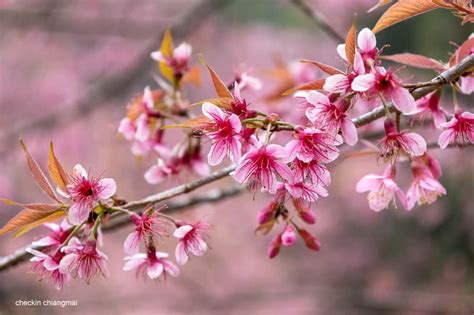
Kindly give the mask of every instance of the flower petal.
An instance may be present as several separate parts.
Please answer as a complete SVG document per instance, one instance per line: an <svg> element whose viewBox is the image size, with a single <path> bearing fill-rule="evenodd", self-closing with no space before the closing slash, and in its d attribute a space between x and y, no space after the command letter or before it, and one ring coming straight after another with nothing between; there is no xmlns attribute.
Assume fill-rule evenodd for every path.
<svg viewBox="0 0 474 315"><path fill-rule="evenodd" d="M114 179L110 178L104 178L99 181L100 189L100 191L98 195L99 199L103 200L108 199L113 196L116 192L116 183Z"/></svg>
<svg viewBox="0 0 474 315"><path fill-rule="evenodd" d="M180 239L185 237L190 231L194 229L193 226L189 225L183 225L175 230L173 234L175 237Z"/></svg>

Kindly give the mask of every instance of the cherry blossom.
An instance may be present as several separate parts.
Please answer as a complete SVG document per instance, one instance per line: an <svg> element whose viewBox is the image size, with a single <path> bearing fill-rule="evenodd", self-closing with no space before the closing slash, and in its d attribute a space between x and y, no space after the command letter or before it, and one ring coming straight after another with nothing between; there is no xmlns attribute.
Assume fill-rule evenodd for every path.
<svg viewBox="0 0 474 315"><path fill-rule="evenodd" d="M124 252L132 255L138 253L139 249L140 242L146 243L150 241L156 242L158 238L162 236L167 234L167 230L168 226L166 222L158 217L158 211L161 209L155 209L157 210L146 211L145 210L141 216L134 213L130 215L130 220L135 226L134 232L130 233L127 237L124 243Z"/></svg>
<svg viewBox="0 0 474 315"><path fill-rule="evenodd" d="M395 194L403 206L407 208L406 198L403 192L398 186L394 180L395 174L395 167L390 164L382 175L369 174L365 176L357 183L356 190L357 192L361 193L369 191L368 198L370 208L375 211L380 211L388 207L389 203L394 200Z"/></svg>
<svg viewBox="0 0 474 315"><path fill-rule="evenodd" d="M63 192L66 198L71 200L72 204L68 212L68 218L71 223L76 225L81 223L87 219L91 210L92 210L95 202L108 199L114 195L116 191L116 184L114 180L110 178L88 178L88 175L84 168L78 163L73 170L73 176L72 183L67 186L67 192Z"/></svg>
<svg viewBox="0 0 474 315"><path fill-rule="evenodd" d="M275 144L265 144L256 140L255 141L256 146L244 155L243 155L236 169L233 173L233 176L236 181L241 184L248 184L250 187L255 188L261 186L263 190L269 191L271 193L275 191L277 182L276 175L278 175L286 179L290 179L292 175L291 171L287 165L283 160L287 157L287 151L279 145Z"/></svg>
<svg viewBox="0 0 474 315"><path fill-rule="evenodd" d="M439 146L444 149L451 143L456 143L460 145L467 143L474 143L474 114L460 109L458 109L453 118L448 122L441 124L441 126L444 130L440 135L438 141Z"/></svg>
<svg viewBox="0 0 474 315"><path fill-rule="evenodd" d="M69 235L71 226L65 218L60 224L52 223L46 223L42 225L47 228L51 233L48 235L39 239L36 241L32 242L32 246L36 247L39 246L44 247L48 247L48 249L55 249L62 245Z"/></svg>
<svg viewBox="0 0 474 315"><path fill-rule="evenodd" d="M168 254L164 252L157 251L153 248L148 248L147 253L139 253L132 256L125 257L126 262L123 268L124 271L130 271L136 269L137 276L141 274L145 277L155 280L159 279L161 275L166 279L168 274L174 277L179 277L179 270L177 266L167 259Z"/></svg>
<svg viewBox="0 0 474 315"><path fill-rule="evenodd" d="M203 256L207 250L208 246L205 240L207 238L207 234L210 229L210 225L204 222L199 221L193 224L187 224L183 222L178 225L180 225L175 231L173 235L179 240L175 253L178 264L183 265L188 261L190 253L196 256Z"/></svg>
<svg viewBox="0 0 474 315"><path fill-rule="evenodd" d="M173 50L172 56L168 57L163 55L162 51L156 51L151 53L151 58L159 62L163 62L172 68L174 71L175 76L181 76L188 68L188 62L192 52L192 48L190 44L183 42L177 47Z"/></svg>
<svg viewBox="0 0 474 315"><path fill-rule="evenodd" d="M69 273L76 272L78 277L85 280L88 284L94 277L101 276L105 277L108 276L108 271L106 265L107 256L104 253L97 249L97 244L96 240L88 240L83 244L76 238L72 238L69 244L63 247L62 249L65 255L60 262L59 267L60 272L65 273Z"/></svg>
<svg viewBox="0 0 474 315"><path fill-rule="evenodd" d="M414 176L414 180L408 191L406 195L408 210L412 210L415 205L418 201L418 205L430 204L436 201L439 196L446 194L446 190L434 177L431 171L425 166L416 162L412 164L412 171Z"/></svg>
<svg viewBox="0 0 474 315"><path fill-rule="evenodd" d="M442 124L446 122L446 118L447 112L439 105L440 97L439 93L434 92L427 95L416 101L416 109L406 115L415 115L419 116L421 120L425 119L427 116L431 116L433 119L434 126L439 129Z"/></svg>
<svg viewBox="0 0 474 315"><path fill-rule="evenodd" d="M225 156L230 156L233 161L238 161L240 157L241 144L239 140L239 134L242 129L242 126L240 120L236 114L228 114L215 105L208 102L205 102L202 107L203 114L211 120L211 122L205 126L205 134L212 139L212 145L208 157L208 161L210 165L217 165L221 163Z"/></svg>
<svg viewBox="0 0 474 315"><path fill-rule="evenodd" d="M60 271L60 262L64 255L58 251L52 256L39 251L32 248L27 248L26 251L34 256L30 261L34 262L31 268L31 271L38 274L40 280L47 277L53 281L55 286L57 290L61 290L65 284L69 284L70 279L70 275L68 271Z"/></svg>

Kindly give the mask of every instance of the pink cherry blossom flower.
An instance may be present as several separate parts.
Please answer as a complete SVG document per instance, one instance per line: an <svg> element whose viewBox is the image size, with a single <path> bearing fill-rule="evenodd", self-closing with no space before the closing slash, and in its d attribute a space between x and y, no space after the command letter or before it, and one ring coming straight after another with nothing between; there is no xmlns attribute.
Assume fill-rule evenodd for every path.
<svg viewBox="0 0 474 315"><path fill-rule="evenodd" d="M407 209L406 198L402 190L398 186L394 180L395 174L395 167L390 164L382 175L369 174L365 176L357 183L356 190L357 192L361 193L369 191L368 198L370 208L375 211L380 211L388 207L389 203L394 200L395 194L396 194L399 200L404 207Z"/></svg>
<svg viewBox="0 0 474 315"><path fill-rule="evenodd" d="M440 97L439 93L434 92L427 95L416 101L416 109L406 115L415 115L419 116L422 121L428 116L432 116L435 128L440 128L441 124L446 123L446 118L447 112L439 105Z"/></svg>
<svg viewBox="0 0 474 315"><path fill-rule="evenodd" d="M72 238L69 245L63 247L62 249L66 255L64 257L60 262L59 267L60 272L65 273L76 272L78 277L85 280L88 284L94 277L101 276L105 277L108 276L108 271L106 265L107 256L104 253L97 249L97 244L96 240L87 240L85 244L81 244L76 238Z"/></svg>
<svg viewBox="0 0 474 315"><path fill-rule="evenodd" d="M158 238L162 236L167 235L167 230L168 226L167 223L158 217L158 212L160 209L149 211L144 211L141 216L134 213L130 215L130 219L135 226L134 232L130 233L127 237L124 243L124 252L131 255L138 253L140 244L140 242L147 243L150 239L154 242L156 242Z"/></svg>
<svg viewBox="0 0 474 315"><path fill-rule="evenodd" d="M365 64L367 64L370 59L375 65L379 52L376 46L377 43L375 35L369 28L363 28L359 33L357 37L357 51L361 56ZM339 55L343 60L347 61L347 58L345 50L345 44L341 44L337 46L337 51Z"/></svg>
<svg viewBox="0 0 474 315"><path fill-rule="evenodd" d="M430 204L436 201L439 196L446 194L446 190L433 176L430 170L425 166L419 163L412 163L412 171L415 178L406 195L408 210L412 210L415 205L418 201L418 205Z"/></svg>
<svg viewBox="0 0 474 315"><path fill-rule="evenodd" d="M441 126L444 130L440 135L438 141L439 146L444 149L451 143L456 143L460 145L464 144L469 142L474 144L474 114L461 109L456 112L454 116L449 122L441 124Z"/></svg>
<svg viewBox="0 0 474 315"><path fill-rule="evenodd" d="M431 172L435 179L436 179L440 178L442 174L442 170L441 165L438 161L431 156L426 153L421 157L423 163L426 165Z"/></svg>
<svg viewBox="0 0 474 315"><path fill-rule="evenodd" d="M145 172L144 177L146 181L150 184L157 184L161 183L168 177L179 172L178 171L173 165L169 164L165 164L165 163L162 158L158 158L157 163L153 165Z"/></svg>
<svg viewBox="0 0 474 315"><path fill-rule="evenodd" d="M310 183L305 182L299 177L294 176L294 177L287 181L284 185L285 189L286 189L293 199L298 199L300 198L312 202L316 201L320 197L327 197L328 193L326 189L320 185L316 184Z"/></svg>
<svg viewBox="0 0 474 315"><path fill-rule="evenodd" d="M393 103L395 107L403 113L409 113L413 111L416 105L413 97L408 90L403 87L401 82L390 69L387 70L382 67L377 67L374 72L358 76L354 79L351 85L352 90L359 92L366 92L373 95L381 94L388 101Z"/></svg>
<svg viewBox="0 0 474 315"><path fill-rule="evenodd" d="M287 154L287 158L291 161L297 158L306 163L315 160L322 163L327 163L333 161L339 156L339 152L335 145L341 144L341 142L338 135L334 136L329 134L325 131L314 128L307 128L297 127L294 134L296 139L289 142L285 147Z"/></svg>
<svg viewBox="0 0 474 315"><path fill-rule="evenodd" d="M295 244L297 240L296 234L294 229L292 225L288 224L287 224L282 234L281 235L282 245L285 246L291 246Z"/></svg>
<svg viewBox="0 0 474 315"><path fill-rule="evenodd" d="M93 203L102 200L107 200L115 194L116 190L116 182L110 178L88 178L88 174L81 165L77 164L73 170L73 178L72 183L67 186L67 190L65 197L71 200L72 204L68 212L68 218L71 223L75 225L79 224L86 220L89 216L90 211L93 209Z"/></svg>
<svg viewBox="0 0 474 315"><path fill-rule="evenodd" d="M203 256L207 250L208 246L205 240L208 237L207 234L210 229L210 225L204 222L199 221L193 224L180 223L180 226L175 230L174 235L179 241L175 251L176 260L180 265L184 265L188 260L190 254L197 256Z"/></svg>
<svg viewBox="0 0 474 315"><path fill-rule="evenodd" d="M205 128L205 134L212 139L212 145L208 157L208 161L210 165L217 165L221 163L225 156L230 156L233 161L239 161L241 146L239 139L239 134L242 128L241 122L237 115L225 113L222 109L211 103L205 102L202 107L203 114L211 120L211 123L207 124Z"/></svg>
<svg viewBox="0 0 474 315"><path fill-rule="evenodd" d="M324 90L329 92L336 93L346 94L352 92L352 84L356 77L363 75L366 73L363 59L359 52L355 52L354 63L347 73L348 74L337 74L329 76L325 81L323 88Z"/></svg>
<svg viewBox="0 0 474 315"><path fill-rule="evenodd" d="M303 63L299 60L293 60L288 64L287 68L290 75L292 79L295 83L295 85L299 85L312 81L316 79L316 72L314 71L314 67L308 63Z"/></svg>
<svg viewBox="0 0 474 315"><path fill-rule="evenodd" d="M258 215L257 216L257 221L259 225L265 224L274 218L275 214L278 209L282 204L282 202L274 199L272 199L272 201L259 211Z"/></svg>
<svg viewBox="0 0 474 315"><path fill-rule="evenodd" d="M232 174L236 181L241 184L245 183L252 188L262 187L262 189L271 193L276 190L276 175L278 175L285 179L290 179L292 175L291 171L284 160L287 156L285 149L279 145L275 144L266 144L256 141L256 147L248 151L241 159L236 169Z"/></svg>
<svg viewBox="0 0 474 315"><path fill-rule="evenodd" d="M64 285L69 283L70 277L69 272L61 272L59 269L60 262L64 255L58 251L52 256L31 248L27 248L25 251L35 256L30 261L34 262L31 268L31 272L37 273L40 280L46 277L52 280L57 290L61 290L64 286Z"/></svg>
<svg viewBox="0 0 474 315"><path fill-rule="evenodd" d="M401 153L411 156L421 156L426 152L427 146L425 140L419 134L413 133L408 133L404 131L399 132L394 121L391 119L386 119L384 124L385 128L385 137L379 142L380 156L388 160L396 160Z"/></svg>
<svg viewBox="0 0 474 315"><path fill-rule="evenodd" d="M295 175L301 178L307 178L314 184L326 186L330 184L331 180L330 173L326 166L320 163L316 159L306 163L296 158L292 163L293 168Z"/></svg>
<svg viewBox="0 0 474 315"><path fill-rule="evenodd" d="M261 80L253 76L251 76L246 72L237 72L235 76L235 82L241 90L248 89L255 91L258 91L262 89L262 84Z"/></svg>
<svg viewBox="0 0 474 315"><path fill-rule="evenodd" d="M317 127L332 131L336 134L341 130L343 138L345 139L347 144L354 145L358 139L357 130L351 119L347 117L346 112L349 106L349 102L343 99L333 104L326 95L316 91L300 91L295 94L295 97L301 97L305 99L307 103L311 104L312 106L306 108L306 117Z"/></svg>
<svg viewBox="0 0 474 315"><path fill-rule="evenodd" d="M71 226L65 218L59 225L55 223L45 223L44 225L51 233L48 235L39 239L39 240L32 242L32 246L37 247L47 247L48 250L51 249L53 250L57 248L62 245L69 235Z"/></svg>
<svg viewBox="0 0 474 315"><path fill-rule="evenodd" d="M182 43L177 47L175 48L171 57L165 57L160 51L156 51L151 53L151 58L159 62L163 62L169 66L174 70L175 76L182 76L184 72L188 70L188 62L192 52L192 47L187 43Z"/></svg>
<svg viewBox="0 0 474 315"><path fill-rule="evenodd" d="M136 269L137 278L141 274L145 278L147 277L153 280L158 280L162 274L166 281L168 275L175 277L179 277L179 270L177 266L167 259L168 255L167 253L156 251L152 248L148 248L147 254L143 253L139 253L129 257L125 257L126 262L123 268L124 271L130 271Z"/></svg>

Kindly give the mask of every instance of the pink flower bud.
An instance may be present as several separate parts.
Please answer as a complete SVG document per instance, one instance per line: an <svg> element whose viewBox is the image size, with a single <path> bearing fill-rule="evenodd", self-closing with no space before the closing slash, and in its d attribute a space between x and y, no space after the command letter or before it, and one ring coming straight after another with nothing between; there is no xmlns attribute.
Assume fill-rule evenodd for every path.
<svg viewBox="0 0 474 315"><path fill-rule="evenodd" d="M282 240L281 238L282 234L280 233L281 234L277 234L270 243L267 252L270 259L271 259L277 256L280 250L282 244Z"/></svg>
<svg viewBox="0 0 474 315"><path fill-rule="evenodd" d="M304 241L306 246L310 249L315 251L319 251L320 249L320 243L318 239L312 234L306 230L304 229L298 229L298 232L301 237Z"/></svg>
<svg viewBox="0 0 474 315"><path fill-rule="evenodd" d="M297 211L299 216L305 223L310 224L315 224L317 220L316 219L316 215L312 209L308 206L300 199L295 199L294 198L293 203Z"/></svg>
<svg viewBox="0 0 474 315"><path fill-rule="evenodd" d="M262 225L268 222L273 218L274 214L277 204L273 201L271 202L259 211L257 218L258 224Z"/></svg>
<svg viewBox="0 0 474 315"><path fill-rule="evenodd" d="M293 226L289 225L286 225L285 229L281 236L282 245L285 246L290 246L296 243L297 238L294 230Z"/></svg>

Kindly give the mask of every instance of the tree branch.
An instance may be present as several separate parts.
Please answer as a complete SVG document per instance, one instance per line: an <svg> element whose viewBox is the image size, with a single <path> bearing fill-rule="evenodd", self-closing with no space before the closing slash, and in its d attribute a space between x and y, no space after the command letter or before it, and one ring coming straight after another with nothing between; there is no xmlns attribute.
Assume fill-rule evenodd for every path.
<svg viewBox="0 0 474 315"><path fill-rule="evenodd" d="M204 195L192 197L179 201L168 203L168 207L160 211L170 213L204 203L214 203L240 194L244 190L240 187L233 187L229 189L220 189L212 190ZM0 258L0 271L6 270L27 260L32 255L25 251L25 249L33 246L28 246L17 250L11 254ZM117 213L112 219L103 226L103 231L107 232L112 231L124 226L130 222L129 218L124 213ZM33 248L41 251L42 247L33 247Z"/></svg>

